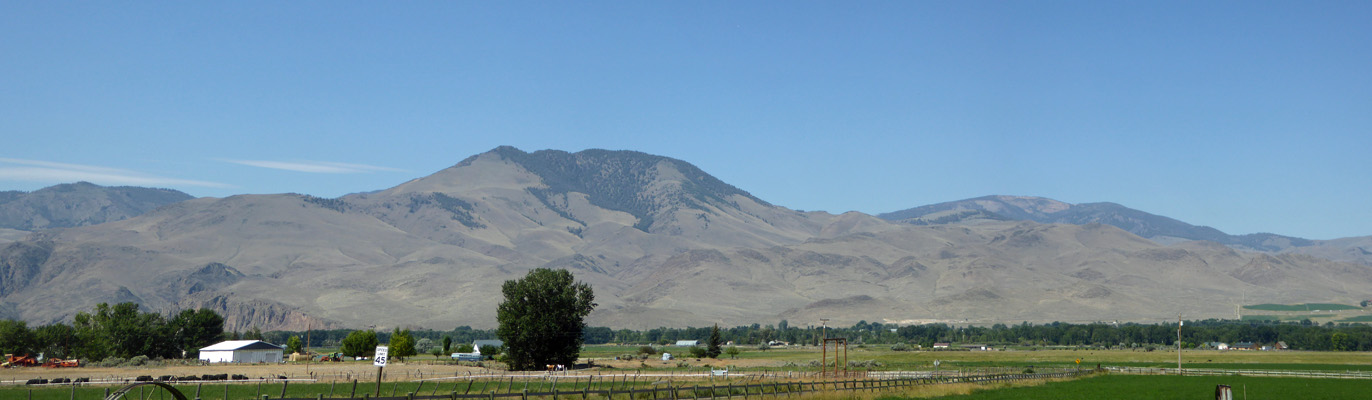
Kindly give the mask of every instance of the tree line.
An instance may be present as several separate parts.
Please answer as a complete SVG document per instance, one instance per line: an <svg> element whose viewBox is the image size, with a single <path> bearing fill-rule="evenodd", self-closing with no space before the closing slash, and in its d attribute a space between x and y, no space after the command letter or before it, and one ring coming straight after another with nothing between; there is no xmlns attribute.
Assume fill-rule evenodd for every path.
<svg viewBox="0 0 1372 400"><path fill-rule="evenodd" d="M764 346L772 342L784 342L795 345L818 345L823 337L845 338L852 344L898 344L917 345L927 348L938 342L1011 346L1089 346L1107 348L1142 348L1177 345L1177 324L1101 323L1075 324L1058 322L1043 324L1020 323L1016 325L996 324L989 326L958 326L940 323L917 325L905 325L859 322L849 327L794 327L783 320L775 326L754 324L719 330L723 340L743 345ZM1372 326L1361 324L1315 324L1308 320L1296 322L1211 320L1189 321L1181 328L1181 347L1192 348L1211 342L1237 343L1250 342L1269 345L1284 342L1293 350L1372 351ZM680 340L704 340L711 335L712 327L698 328L658 328L640 331L624 329L611 331L607 328L588 328L585 343L670 344Z"/></svg>
<svg viewBox="0 0 1372 400"><path fill-rule="evenodd" d="M129 359L138 356L153 358L197 358L199 349L216 343L224 336L222 316L209 309L186 310L167 316L151 312L139 312L139 304L128 302L112 305L100 303L90 312L79 312L70 324L56 323L30 328L24 321L0 320L0 351L6 354L42 354L48 357L69 359L74 358L93 361L114 357Z"/></svg>
<svg viewBox="0 0 1372 400"><path fill-rule="evenodd" d="M1003 346L1086 346L1106 348L1176 347L1177 324L1101 323L996 324L989 326L959 326L940 323L917 325L904 325L861 322L847 327L790 326L784 319L778 325L754 324L729 328L704 327L660 328L640 330L587 327L582 333L583 344L669 345L681 340L698 340L705 344L716 328L721 341L744 346L763 346L775 341L796 345L817 345L824 336L846 338L850 344L903 344L928 348L938 342ZM1272 345L1280 341L1297 350L1342 351L1372 351L1372 326L1361 324L1316 324L1308 320L1295 322L1216 320L1186 321L1182 329L1182 346L1192 349L1210 342L1238 343L1247 342ZM413 330L412 335L419 340L449 338L455 343L470 345L473 340L496 338L496 331L463 326L450 331L432 330ZM266 332L266 338L283 338L295 335L304 336L305 332ZM352 330L323 331L326 338L346 337ZM335 339L320 339L321 331L314 331L315 346L332 346L328 342ZM378 343L388 343L390 334L377 332ZM419 354L431 353L420 347Z"/></svg>
<svg viewBox="0 0 1372 400"><path fill-rule="evenodd" d="M390 332L346 329L262 332L255 328L244 333L223 331L223 318L209 309L187 310L168 315L141 311L136 303L121 303L112 306L102 303L89 312L78 313L71 324L57 323L31 328L23 321L0 320L0 350L7 354L44 354L49 357L102 360L107 357L196 358L199 349L225 339L257 339L290 346L292 352L305 348L338 348L346 354L369 356L377 344L389 343L393 357L472 351L472 341L498 337L496 329L475 329L465 325L448 331L395 329ZM681 340L715 341L761 347L775 341L798 345L816 345L824 337L846 337L851 344L919 345L927 348L938 342L1000 346L1087 346L1107 348L1149 348L1177 346L1176 324L1100 323L1076 324L1066 323L966 326L943 324L906 325L860 322L848 327L792 326L784 319L775 325L754 324L729 328L708 327L662 328L639 330L587 327L580 333L583 344L607 344L666 345ZM1182 347L1195 348L1209 342L1273 344L1284 341L1291 349L1329 351L1372 351L1372 326L1361 324L1316 324L1308 320L1296 322L1212 320L1188 321L1181 329Z"/></svg>

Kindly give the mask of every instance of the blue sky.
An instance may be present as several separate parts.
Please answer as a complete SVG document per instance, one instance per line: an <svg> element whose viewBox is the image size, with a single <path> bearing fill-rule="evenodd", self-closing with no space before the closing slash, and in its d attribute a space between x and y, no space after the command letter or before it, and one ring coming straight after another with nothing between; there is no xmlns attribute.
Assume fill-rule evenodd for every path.
<svg viewBox="0 0 1372 400"><path fill-rule="evenodd" d="M293 192L328 197L395 186L504 144L534 150L628 149L678 158L775 204L806 210L882 212L991 194L1043 196L1073 203L1108 201L1233 233L1271 232L1319 239L1372 235L1372 77L1372 2L1212 1L614 2L45 2L0 0L0 190L29 190L72 181L176 188L198 196Z"/></svg>

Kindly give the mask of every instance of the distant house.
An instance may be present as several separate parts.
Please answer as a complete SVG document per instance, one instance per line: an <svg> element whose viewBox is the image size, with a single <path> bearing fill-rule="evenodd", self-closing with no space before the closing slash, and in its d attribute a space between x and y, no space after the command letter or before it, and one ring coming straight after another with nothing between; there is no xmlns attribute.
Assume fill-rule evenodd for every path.
<svg viewBox="0 0 1372 400"><path fill-rule="evenodd" d="M1275 350L1289 350L1289 346L1283 341L1278 341L1275 346Z"/></svg>
<svg viewBox="0 0 1372 400"><path fill-rule="evenodd" d="M1256 350L1257 348L1256 344L1252 342L1240 342L1230 346L1230 349L1237 350Z"/></svg>
<svg viewBox="0 0 1372 400"><path fill-rule="evenodd" d="M768 342L768 346L775 347L785 347L790 345L790 343L782 341L773 340Z"/></svg>
<svg viewBox="0 0 1372 400"><path fill-rule="evenodd" d="M969 350L978 351L984 351L988 349L985 345L977 344L965 344L967 345L962 345L961 347Z"/></svg>
<svg viewBox="0 0 1372 400"><path fill-rule="evenodd" d="M933 344L933 348L938 349L946 349L950 347L950 343L944 342L937 342Z"/></svg>
<svg viewBox="0 0 1372 400"><path fill-rule="evenodd" d="M257 340L235 340L222 342L200 349L199 354L199 359L211 363L278 363L283 361L283 347Z"/></svg>
<svg viewBox="0 0 1372 400"><path fill-rule="evenodd" d="M674 345L684 347L693 347L699 345L699 340L680 340Z"/></svg>
<svg viewBox="0 0 1372 400"><path fill-rule="evenodd" d="M1206 347L1218 350L1227 350L1231 347L1227 343L1219 342L1207 342Z"/></svg>

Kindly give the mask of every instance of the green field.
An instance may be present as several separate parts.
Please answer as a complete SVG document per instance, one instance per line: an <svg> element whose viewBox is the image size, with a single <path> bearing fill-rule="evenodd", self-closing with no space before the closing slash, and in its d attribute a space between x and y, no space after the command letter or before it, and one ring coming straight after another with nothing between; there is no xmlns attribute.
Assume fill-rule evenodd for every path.
<svg viewBox="0 0 1372 400"><path fill-rule="evenodd" d="M1361 310L1361 307L1350 305L1331 303L1308 303L1304 304L1283 305L1279 304L1267 304L1247 305L1242 307L1246 309L1264 311L1299 312L1318 311Z"/></svg>
<svg viewBox="0 0 1372 400"><path fill-rule="evenodd" d="M1369 382L1361 380L1252 377L1232 376L1197 377L1121 375L1101 375L1071 381L1053 382L1038 386L1010 388L981 391L968 395L937 397L944 400L1041 399L1117 399L1121 400L1196 399L1212 398L1217 385L1230 385L1233 391L1233 398L1253 400L1276 399L1344 399L1367 398ZM887 396L877 400L904 400L904 398Z"/></svg>
<svg viewBox="0 0 1372 400"><path fill-rule="evenodd" d="M1372 315L1364 315L1342 319L1338 322L1372 322Z"/></svg>
<svg viewBox="0 0 1372 400"><path fill-rule="evenodd" d="M1336 317L1336 314L1296 314L1292 315L1278 314L1264 314L1260 315L1243 315L1241 320L1248 321L1299 321L1309 319L1311 320Z"/></svg>

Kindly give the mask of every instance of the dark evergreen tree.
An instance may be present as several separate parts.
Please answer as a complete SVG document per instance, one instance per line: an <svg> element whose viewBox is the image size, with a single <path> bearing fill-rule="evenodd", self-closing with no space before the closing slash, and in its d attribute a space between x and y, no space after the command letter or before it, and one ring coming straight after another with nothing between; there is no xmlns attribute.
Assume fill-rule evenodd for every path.
<svg viewBox="0 0 1372 400"><path fill-rule="evenodd" d="M717 324L715 324L711 331L709 338L707 342L707 347L706 351L708 356L712 358L717 358L722 353L721 342L722 341L719 328Z"/></svg>

